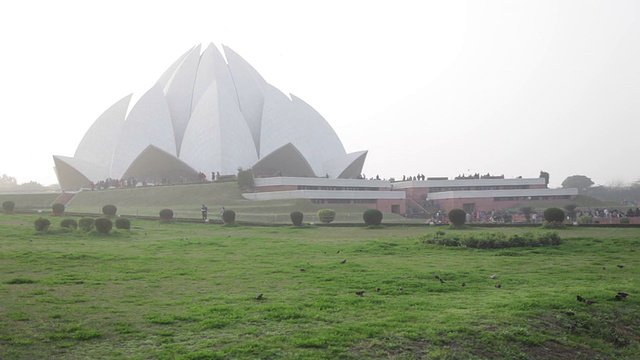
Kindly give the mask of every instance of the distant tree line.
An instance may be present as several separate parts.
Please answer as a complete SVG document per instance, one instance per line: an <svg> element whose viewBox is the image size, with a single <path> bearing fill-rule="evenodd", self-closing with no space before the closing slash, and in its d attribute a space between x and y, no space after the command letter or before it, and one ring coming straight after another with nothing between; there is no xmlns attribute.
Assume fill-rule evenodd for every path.
<svg viewBox="0 0 640 360"><path fill-rule="evenodd" d="M38 182L32 181L26 183L18 184L16 178L3 173L0 177L0 190L40 190L46 188Z"/></svg>

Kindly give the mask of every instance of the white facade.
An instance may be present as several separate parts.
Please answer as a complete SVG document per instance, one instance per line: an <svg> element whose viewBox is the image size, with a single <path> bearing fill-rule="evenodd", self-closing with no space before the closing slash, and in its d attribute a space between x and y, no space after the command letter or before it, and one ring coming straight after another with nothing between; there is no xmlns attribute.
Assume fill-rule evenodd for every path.
<svg viewBox="0 0 640 360"><path fill-rule="evenodd" d="M131 95L120 100L99 117L80 143L73 158L62 156L54 156L58 180L63 189L74 190L108 178L120 179L125 175L152 182L168 176L190 179L200 173L235 174L239 168L250 168L262 159L270 159L266 163L272 167L285 162L277 156L295 154L302 169L291 168L272 169L283 175L290 171L311 176L354 177L360 174L367 151L347 154L339 138L324 118L305 102L292 95L287 96L265 81L255 69L228 47L223 47L226 57L211 43L202 53L200 44L186 52L165 71L156 84L135 103L127 115ZM165 165L173 168L154 174L150 172L159 165L146 163L163 157Z"/></svg>

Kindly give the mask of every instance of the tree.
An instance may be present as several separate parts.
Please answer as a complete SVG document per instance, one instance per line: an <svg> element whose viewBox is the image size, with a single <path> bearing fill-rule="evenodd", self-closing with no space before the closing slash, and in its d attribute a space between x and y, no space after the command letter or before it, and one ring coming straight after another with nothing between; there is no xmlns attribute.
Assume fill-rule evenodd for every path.
<svg viewBox="0 0 640 360"><path fill-rule="evenodd" d="M580 191L584 191L595 183L589 178L583 175L573 175L566 178L561 184L563 188L576 188Z"/></svg>
<svg viewBox="0 0 640 360"><path fill-rule="evenodd" d="M5 174L3 174L0 178L0 187L5 187L10 188L8 187L13 187L17 186L17 182L15 178L7 175Z"/></svg>
<svg viewBox="0 0 640 360"><path fill-rule="evenodd" d="M540 171L539 179L540 178L544 178L545 180L545 185L547 185L549 184L549 180L550 176L549 173L544 171Z"/></svg>
<svg viewBox="0 0 640 360"><path fill-rule="evenodd" d="M254 180L253 173L251 169L246 170L238 169L237 182L242 191L249 191L253 190L254 186Z"/></svg>

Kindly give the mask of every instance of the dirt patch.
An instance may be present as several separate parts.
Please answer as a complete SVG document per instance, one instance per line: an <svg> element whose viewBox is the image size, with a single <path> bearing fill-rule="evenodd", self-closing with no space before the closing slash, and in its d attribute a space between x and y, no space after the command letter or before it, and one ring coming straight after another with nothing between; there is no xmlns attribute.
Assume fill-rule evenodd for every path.
<svg viewBox="0 0 640 360"><path fill-rule="evenodd" d="M561 359L565 360L570 359L610 359L606 355L582 345L578 344L571 345L563 344L553 341L548 341L542 346L540 346L523 349L523 352L527 354L527 358L531 360L538 360Z"/></svg>

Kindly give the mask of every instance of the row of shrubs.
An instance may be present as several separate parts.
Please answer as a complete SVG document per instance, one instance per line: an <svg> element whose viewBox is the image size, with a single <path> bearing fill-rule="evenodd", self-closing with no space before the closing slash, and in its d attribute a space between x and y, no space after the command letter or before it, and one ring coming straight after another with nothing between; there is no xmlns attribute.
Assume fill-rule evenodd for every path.
<svg viewBox="0 0 640 360"><path fill-rule="evenodd" d="M117 207L111 204L102 206L102 214L106 216L116 216L117 211ZM64 214L65 210L65 205L61 203L56 203L52 205L52 215L56 216L60 216ZM5 213L13 213L15 209L15 203L12 201L5 201L1 204Z"/></svg>
<svg viewBox="0 0 640 360"><path fill-rule="evenodd" d="M71 218L63 219L60 223L60 227L75 230L79 228L84 231L90 231L94 229L94 227L97 232L106 234L110 232L115 224L116 229L130 230L131 226L130 220L126 218L118 218L114 221L106 217L100 217L95 219L88 217L82 217L77 221ZM51 220L42 217L35 220L34 226L37 231L47 231L51 225Z"/></svg>
<svg viewBox="0 0 640 360"><path fill-rule="evenodd" d="M363 219L366 225L371 226L379 226L381 223L383 218L383 214L380 210L374 209L368 209L363 212ZM331 223L335 218L336 214L335 210L329 209L322 209L317 212L317 215L320 222L325 223ZM295 211L291 213L291 219L292 223L296 226L301 226L303 219L303 215L300 211Z"/></svg>
<svg viewBox="0 0 640 360"><path fill-rule="evenodd" d="M485 249L507 248L514 247L535 247L560 245L562 241L559 235L555 232L542 232L506 235L500 232L489 232L462 234L449 234L443 231L436 231L435 233L422 236L421 241L426 244L431 244L447 246L465 247Z"/></svg>
<svg viewBox="0 0 640 360"><path fill-rule="evenodd" d="M372 226L376 226L381 224L383 216L382 212L376 209L369 209L363 212L363 218L366 225ZM322 209L317 212L318 219L323 223L330 223L334 221L336 214L335 210L329 209ZM225 210L222 215L222 219L225 224L235 224L236 214L234 210ZM294 226L301 226L304 219L304 214L299 211L290 212L290 218ZM173 218L174 212L170 209L162 209L159 214L162 221L171 221Z"/></svg>

